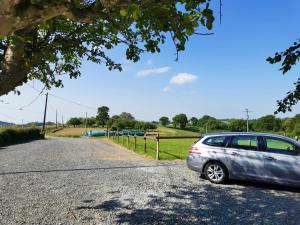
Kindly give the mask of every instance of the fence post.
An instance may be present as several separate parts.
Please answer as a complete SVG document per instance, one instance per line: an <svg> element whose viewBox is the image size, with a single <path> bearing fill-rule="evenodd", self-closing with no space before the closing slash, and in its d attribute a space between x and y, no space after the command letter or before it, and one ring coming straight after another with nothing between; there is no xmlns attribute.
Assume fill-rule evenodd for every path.
<svg viewBox="0 0 300 225"><path fill-rule="evenodd" d="M119 142L119 135L120 135L118 130L117 135L118 133L117 140L118 144Z"/></svg>
<svg viewBox="0 0 300 225"><path fill-rule="evenodd" d="M127 137L127 147L129 150L129 134Z"/></svg>
<svg viewBox="0 0 300 225"><path fill-rule="evenodd" d="M135 133L134 138L134 150L136 150L136 138L137 138Z"/></svg>
<svg viewBox="0 0 300 225"><path fill-rule="evenodd" d="M158 133L156 139L157 143L157 147L156 156L156 160L159 160L159 149L160 151L159 146L159 135Z"/></svg>
<svg viewBox="0 0 300 225"><path fill-rule="evenodd" d="M147 152L147 145L146 140L146 136L144 136L144 152Z"/></svg>
<svg viewBox="0 0 300 225"><path fill-rule="evenodd" d="M124 146L124 134L122 134L122 143Z"/></svg>

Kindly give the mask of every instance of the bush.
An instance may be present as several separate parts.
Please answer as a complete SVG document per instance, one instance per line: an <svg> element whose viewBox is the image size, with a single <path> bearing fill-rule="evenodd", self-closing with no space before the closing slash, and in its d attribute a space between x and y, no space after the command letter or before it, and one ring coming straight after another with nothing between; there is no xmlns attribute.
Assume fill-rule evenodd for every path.
<svg viewBox="0 0 300 225"><path fill-rule="evenodd" d="M293 133L295 136L299 136L300 134L300 123L296 124L296 125L294 129Z"/></svg>
<svg viewBox="0 0 300 225"><path fill-rule="evenodd" d="M253 127L255 131L273 131L275 132L280 131L282 124L282 123L281 119L277 118L273 115L266 115L268 116L264 116L258 119L254 122Z"/></svg>
<svg viewBox="0 0 300 225"><path fill-rule="evenodd" d="M26 141L34 140L44 138L44 134L41 134L40 130L36 128L27 128L23 129L19 128L9 128L0 131L0 146L4 146L21 142Z"/></svg>
<svg viewBox="0 0 300 225"><path fill-rule="evenodd" d="M247 121L242 119L234 119L236 120L232 120L229 126L230 131L237 132L243 132L247 131ZM252 129L250 128L249 128L250 130Z"/></svg>
<svg viewBox="0 0 300 225"><path fill-rule="evenodd" d="M134 128L140 130L144 130L144 131L152 129L156 129L157 127L155 124L148 122L137 121L135 124Z"/></svg>
<svg viewBox="0 0 300 225"><path fill-rule="evenodd" d="M188 122L187 116L185 114L181 113L182 114L179 114L174 117L173 117L172 121L173 119L173 126L176 128L178 125L181 129L185 128Z"/></svg>

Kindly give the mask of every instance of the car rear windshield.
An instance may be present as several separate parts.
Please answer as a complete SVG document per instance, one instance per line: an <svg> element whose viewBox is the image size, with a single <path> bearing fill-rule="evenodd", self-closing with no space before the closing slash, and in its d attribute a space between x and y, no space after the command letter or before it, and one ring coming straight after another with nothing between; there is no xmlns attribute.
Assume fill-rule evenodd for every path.
<svg viewBox="0 0 300 225"><path fill-rule="evenodd" d="M224 136L213 136L215 137L210 137L206 139L203 143L203 144L211 146L220 147L225 147L227 143L228 137Z"/></svg>

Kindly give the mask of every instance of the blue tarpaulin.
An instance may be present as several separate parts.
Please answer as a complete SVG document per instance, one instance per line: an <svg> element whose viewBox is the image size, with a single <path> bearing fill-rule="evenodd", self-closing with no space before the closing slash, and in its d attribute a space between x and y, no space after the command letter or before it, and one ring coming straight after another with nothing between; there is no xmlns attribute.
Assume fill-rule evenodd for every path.
<svg viewBox="0 0 300 225"><path fill-rule="evenodd" d="M124 136L130 135L134 136L132 135L140 136L144 136L145 132L143 131L123 131L119 132L115 131L110 131L109 134L111 136L115 135ZM107 132L105 131L92 131L82 134L85 136L92 137L96 137L107 136Z"/></svg>

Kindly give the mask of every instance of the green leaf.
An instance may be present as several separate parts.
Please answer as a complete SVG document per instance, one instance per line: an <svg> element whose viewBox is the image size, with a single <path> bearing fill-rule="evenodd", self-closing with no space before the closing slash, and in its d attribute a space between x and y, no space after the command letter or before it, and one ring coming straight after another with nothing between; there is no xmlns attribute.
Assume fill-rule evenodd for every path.
<svg viewBox="0 0 300 225"><path fill-rule="evenodd" d="M194 29L192 28L187 28L186 31L188 33L186 34L190 36L193 35L194 31Z"/></svg>
<svg viewBox="0 0 300 225"><path fill-rule="evenodd" d="M135 19L136 20L140 18L142 14L141 10L139 8L135 8L132 14L134 20Z"/></svg>
<svg viewBox="0 0 300 225"><path fill-rule="evenodd" d="M125 9L121 9L120 11L120 15L124 17L127 16L127 10Z"/></svg>

